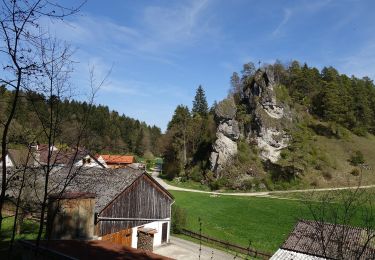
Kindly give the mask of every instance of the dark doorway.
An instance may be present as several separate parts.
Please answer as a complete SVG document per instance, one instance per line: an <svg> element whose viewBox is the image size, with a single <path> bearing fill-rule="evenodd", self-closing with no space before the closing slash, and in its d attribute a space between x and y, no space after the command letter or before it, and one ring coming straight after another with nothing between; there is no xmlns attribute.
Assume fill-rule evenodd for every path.
<svg viewBox="0 0 375 260"><path fill-rule="evenodd" d="M165 243L167 242L168 224L168 223L163 223L162 226L162 241L160 242Z"/></svg>

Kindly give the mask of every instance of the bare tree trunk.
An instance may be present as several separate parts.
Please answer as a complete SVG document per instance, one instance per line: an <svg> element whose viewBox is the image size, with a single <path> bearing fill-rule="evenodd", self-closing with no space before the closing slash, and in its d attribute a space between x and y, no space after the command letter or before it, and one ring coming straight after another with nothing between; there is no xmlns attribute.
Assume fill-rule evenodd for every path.
<svg viewBox="0 0 375 260"><path fill-rule="evenodd" d="M0 52L6 60L4 64L4 72L0 79L0 83L14 88L15 93L10 112L4 125L1 147L2 175L2 179L0 197L0 231L2 228L2 222L3 218L2 211L4 205L7 186L7 175L6 158L8 145L7 140L11 124L14 118L16 109L19 99L19 95L24 77L37 76L37 72L39 68L39 64L32 53L40 47L36 43L36 39L42 39L44 34L35 33L36 29L40 27L40 18L45 17L62 19L77 12L84 2L79 5L78 8L65 8L57 3L53 3L46 0L40 0L28 1L25 0L21 1L2 1L0 8L0 17L1 35Z"/></svg>
<svg viewBox="0 0 375 260"><path fill-rule="evenodd" d="M1 149L2 172L2 181L0 197L0 230L2 230L2 219L3 221L2 211L5 200L5 194L7 187L7 167L6 162L7 150L7 139L10 126L14 117L18 101L21 81L21 71L19 71L17 81L16 89L10 113L4 127L2 138Z"/></svg>

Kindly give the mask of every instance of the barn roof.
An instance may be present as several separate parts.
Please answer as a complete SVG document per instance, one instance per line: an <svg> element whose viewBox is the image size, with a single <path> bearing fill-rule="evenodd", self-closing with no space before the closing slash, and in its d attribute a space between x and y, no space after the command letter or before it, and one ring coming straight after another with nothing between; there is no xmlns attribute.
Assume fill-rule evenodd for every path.
<svg viewBox="0 0 375 260"><path fill-rule="evenodd" d="M87 192L96 194L95 205L95 211L99 212L110 202L142 175L143 171L131 168L119 169L111 169L91 168L87 169L81 168L79 172L72 178L66 189L66 192ZM62 169L52 174L50 178L54 183L62 183L66 178L68 169Z"/></svg>
<svg viewBox="0 0 375 260"><path fill-rule="evenodd" d="M114 164L129 164L135 162L135 160L134 156L128 155L110 155L106 154L104 155L100 155L107 164L109 163L109 164L113 163Z"/></svg>
<svg viewBox="0 0 375 260"><path fill-rule="evenodd" d="M8 154L10 158L16 167L33 166L35 165L35 161L34 157L31 152L27 149L8 149Z"/></svg>
<svg viewBox="0 0 375 260"><path fill-rule="evenodd" d="M92 156L88 150L80 147L78 148L66 148L54 150L55 149L49 149L48 146L49 145L45 146L40 145L37 152L38 152L38 160L41 165L46 165L48 162L48 157L49 153L51 153L50 164L57 165L70 165L80 160L88 155L89 156L95 160L98 164L104 168L106 168L93 156Z"/></svg>
<svg viewBox="0 0 375 260"><path fill-rule="evenodd" d="M375 249L374 244L369 243L368 248L364 247L365 240L363 239L368 235L374 235L375 230L368 230L356 227L312 221L305 220L301 220L296 225L294 229L282 246L281 249L297 252L312 256L335 259L339 259L338 252L338 246L342 246L344 259L375 259ZM323 247L322 241L324 241L324 245Z"/></svg>
<svg viewBox="0 0 375 260"><path fill-rule="evenodd" d="M55 167L49 176L49 185L48 189L49 194L56 198L56 194L84 194L86 193L95 194L95 211L99 213L113 200L143 175L148 177L158 187L160 192L173 199L172 195L143 170L135 169L130 167L119 169L88 167ZM33 188L28 193L28 200L36 205L40 204L43 195L44 185L43 187L45 172L40 168L28 168L25 186ZM9 186L7 190L7 196L11 199L16 198L19 190L19 186L21 182L22 170L9 170Z"/></svg>

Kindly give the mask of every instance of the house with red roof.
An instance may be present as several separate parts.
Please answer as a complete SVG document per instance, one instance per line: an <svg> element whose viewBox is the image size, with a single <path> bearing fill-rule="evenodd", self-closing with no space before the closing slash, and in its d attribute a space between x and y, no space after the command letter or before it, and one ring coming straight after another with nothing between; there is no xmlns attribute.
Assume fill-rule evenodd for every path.
<svg viewBox="0 0 375 260"><path fill-rule="evenodd" d="M124 168L131 164L135 163L136 161L134 156L130 155L113 155L106 154L102 155L97 155L96 159L104 164L105 163L108 167L109 168L115 169L120 168Z"/></svg>

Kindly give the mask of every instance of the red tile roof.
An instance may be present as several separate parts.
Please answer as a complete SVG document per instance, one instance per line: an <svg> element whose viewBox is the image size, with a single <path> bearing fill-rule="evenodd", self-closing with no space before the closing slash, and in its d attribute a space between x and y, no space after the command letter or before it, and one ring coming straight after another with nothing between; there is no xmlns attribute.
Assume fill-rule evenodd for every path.
<svg viewBox="0 0 375 260"><path fill-rule="evenodd" d="M134 156L124 155L100 155L107 164L128 164L136 162Z"/></svg>

